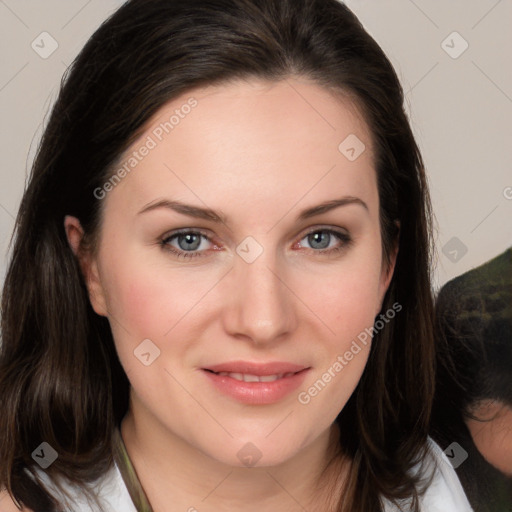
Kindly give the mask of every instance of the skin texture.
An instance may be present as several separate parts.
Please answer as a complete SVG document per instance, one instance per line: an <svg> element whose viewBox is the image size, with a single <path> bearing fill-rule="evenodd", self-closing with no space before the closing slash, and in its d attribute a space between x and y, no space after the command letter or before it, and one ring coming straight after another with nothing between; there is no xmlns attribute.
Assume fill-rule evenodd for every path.
<svg viewBox="0 0 512 512"><path fill-rule="evenodd" d="M370 134L353 104L304 79L292 78L275 83L253 80L195 89L163 107L128 151L127 156L142 145L155 129L193 96L198 105L173 128L102 201L104 209L98 249L94 255L80 252L81 227L77 219L67 216L65 222L68 239L81 262L94 310L109 319L120 359L131 383L131 405L122 425L122 434L140 479L155 511L276 510L325 510L326 492L314 483L333 451L337 428L332 424L358 383L367 361L370 342L306 406L296 396L319 379L365 328L372 326L391 278L396 254L389 269L383 266L379 222L379 202ZM200 368L232 360L293 362L311 368L300 388L273 405L246 405L215 390ZM198 257L178 258L161 241L183 227L202 231L208 238L202 240ZM223 222L193 218L164 207L138 214L144 207L164 198L214 210L225 217ZM328 228L349 234L353 242L345 244L332 234L328 248L343 248L327 255L311 245L308 233ZM299 211L346 196L357 197L367 205L349 204L298 222ZM337 148L349 134L355 134L367 147L357 159L351 162ZM160 356L146 367L134 355L135 348L148 338L160 349ZM264 250L254 262L248 264L235 250L250 235ZM255 467L245 467L236 453L249 442L262 454ZM179 251L176 238L166 243Z"/></svg>
<svg viewBox="0 0 512 512"><path fill-rule="evenodd" d="M481 454L489 463L508 477L512 478L512 409L508 406L501 402L493 400L485 400L476 405L474 409L470 412L482 421L467 418L466 423L476 446Z"/></svg>
<svg viewBox="0 0 512 512"><path fill-rule="evenodd" d="M0 492L0 512L20 512L20 509L17 508L13 501L10 497L6 490ZM21 510L24 512L30 512L30 509L25 507Z"/></svg>

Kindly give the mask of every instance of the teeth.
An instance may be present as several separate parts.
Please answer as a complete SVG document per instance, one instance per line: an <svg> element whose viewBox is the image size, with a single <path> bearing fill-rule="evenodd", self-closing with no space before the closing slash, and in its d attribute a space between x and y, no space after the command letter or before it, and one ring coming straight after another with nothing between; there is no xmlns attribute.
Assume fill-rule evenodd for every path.
<svg viewBox="0 0 512 512"><path fill-rule="evenodd" d="M228 376L234 379L239 381L250 382L271 382L283 378L289 377L295 374L291 372L283 374L279 374L262 376L258 376L250 374L235 373L229 372L219 372L218 375L223 376Z"/></svg>
<svg viewBox="0 0 512 512"><path fill-rule="evenodd" d="M278 375L268 375L266 376L260 376L259 379L260 382L271 382L277 380L278 378L282 378Z"/></svg>
<svg viewBox="0 0 512 512"><path fill-rule="evenodd" d="M243 380L246 382L259 382L259 377L254 375L246 374L243 375Z"/></svg>

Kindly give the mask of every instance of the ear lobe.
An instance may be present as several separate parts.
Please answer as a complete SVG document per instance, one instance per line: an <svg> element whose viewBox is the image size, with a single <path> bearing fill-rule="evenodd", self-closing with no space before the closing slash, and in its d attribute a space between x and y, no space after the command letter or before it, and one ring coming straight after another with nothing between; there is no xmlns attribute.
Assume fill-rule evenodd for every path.
<svg viewBox="0 0 512 512"><path fill-rule="evenodd" d="M101 282L96 261L89 252L84 250L81 244L84 234L84 232L79 220L75 217L67 215L64 219L64 226L68 242L73 252L77 259L88 290L90 302L95 312L100 315L107 316L107 310L104 291Z"/></svg>

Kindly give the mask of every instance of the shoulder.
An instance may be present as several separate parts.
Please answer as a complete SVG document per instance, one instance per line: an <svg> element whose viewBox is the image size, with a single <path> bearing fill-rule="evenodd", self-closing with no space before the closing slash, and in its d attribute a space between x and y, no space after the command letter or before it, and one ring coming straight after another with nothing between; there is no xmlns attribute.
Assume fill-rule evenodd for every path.
<svg viewBox="0 0 512 512"><path fill-rule="evenodd" d="M434 472L433 479L424 496L422 504L425 510L449 512L471 512L472 509L457 475L450 461L445 453L435 441L429 437L428 440L432 468Z"/></svg>
<svg viewBox="0 0 512 512"><path fill-rule="evenodd" d="M422 479L427 483L431 480L425 492L420 498L420 510L423 512L474 512L467 498L462 486L454 469L448 458L437 443L429 437L428 440L428 455L421 466L415 468L422 471ZM399 510L388 502L384 502L384 508L385 512L396 512Z"/></svg>

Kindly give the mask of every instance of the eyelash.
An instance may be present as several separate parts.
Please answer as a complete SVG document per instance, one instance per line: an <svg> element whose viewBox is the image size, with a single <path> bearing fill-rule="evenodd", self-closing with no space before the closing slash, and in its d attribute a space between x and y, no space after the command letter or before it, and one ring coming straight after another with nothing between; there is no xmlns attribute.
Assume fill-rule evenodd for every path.
<svg viewBox="0 0 512 512"><path fill-rule="evenodd" d="M205 233L200 230L182 229L163 236L159 242L163 250L167 251L179 258L184 258L203 257L205 251L181 251L170 245L169 244L170 241L180 236L189 234L198 235L213 243ZM351 245L353 241L351 237L348 233L327 228L315 228L302 235L298 242L312 234L321 232L330 234L337 238L342 244L342 245L328 249L324 249L318 250L306 248L317 254L328 255L333 255L345 250ZM217 248L216 244L213 245Z"/></svg>

